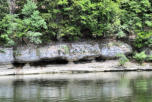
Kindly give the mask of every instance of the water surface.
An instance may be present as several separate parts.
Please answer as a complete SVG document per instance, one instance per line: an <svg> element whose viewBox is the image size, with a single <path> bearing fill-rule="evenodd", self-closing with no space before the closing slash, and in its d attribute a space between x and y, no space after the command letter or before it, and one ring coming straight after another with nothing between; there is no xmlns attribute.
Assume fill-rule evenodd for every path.
<svg viewBox="0 0 152 102"><path fill-rule="evenodd" d="M38 75L16 76L10 76L0 77L0 102L152 102L152 72L122 72L124 73L116 72L112 73L106 72L108 73L103 73L81 74L56 74L52 75L50 74Z"/></svg>

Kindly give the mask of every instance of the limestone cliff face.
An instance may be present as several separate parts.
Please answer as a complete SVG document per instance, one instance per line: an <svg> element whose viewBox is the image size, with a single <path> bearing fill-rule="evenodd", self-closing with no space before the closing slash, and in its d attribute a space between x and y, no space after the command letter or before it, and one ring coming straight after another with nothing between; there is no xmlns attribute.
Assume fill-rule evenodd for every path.
<svg viewBox="0 0 152 102"><path fill-rule="evenodd" d="M31 63L45 60L50 61L56 61L56 59L60 59L65 60L68 62L72 62L82 60L93 60L97 58L97 57L103 59L113 59L117 58L117 54L123 54L127 55L133 52L131 46L125 43L116 41L102 42L97 42L93 41L89 42L85 41L84 42L66 43L56 43L43 46L39 47L35 46L26 47L28 46L16 47L18 48L14 51L13 52L13 48L0 48L0 65L9 65L14 62L23 63Z"/></svg>
<svg viewBox="0 0 152 102"><path fill-rule="evenodd" d="M13 49L14 48L0 48L0 68L7 68L5 69L10 68L14 67L12 66L14 65L10 64L14 62Z"/></svg>
<svg viewBox="0 0 152 102"><path fill-rule="evenodd" d="M24 62L22 63L33 62L43 60L54 60L58 58L59 59L63 59L69 61L69 62L76 61L83 59L93 60L94 59L97 57L102 57L106 59L113 59L117 57L117 54L126 54L132 53L132 49L131 46L125 43L119 42L109 42L105 43L93 42L78 42L76 43L64 43L52 44L40 47L18 47L14 56L15 56L15 58L14 60L18 62Z"/></svg>

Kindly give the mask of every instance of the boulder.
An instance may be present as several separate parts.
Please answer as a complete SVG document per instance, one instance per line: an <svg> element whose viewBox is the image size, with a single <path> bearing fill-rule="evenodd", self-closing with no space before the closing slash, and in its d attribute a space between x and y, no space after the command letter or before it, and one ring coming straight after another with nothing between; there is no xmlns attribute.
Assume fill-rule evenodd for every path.
<svg viewBox="0 0 152 102"><path fill-rule="evenodd" d="M129 45L125 43L121 42L109 41L111 42L109 42L102 44L101 45L101 54L100 52L101 56L102 57L106 59L112 59L117 58L117 55L120 54L128 55L128 54L132 53L132 47Z"/></svg>

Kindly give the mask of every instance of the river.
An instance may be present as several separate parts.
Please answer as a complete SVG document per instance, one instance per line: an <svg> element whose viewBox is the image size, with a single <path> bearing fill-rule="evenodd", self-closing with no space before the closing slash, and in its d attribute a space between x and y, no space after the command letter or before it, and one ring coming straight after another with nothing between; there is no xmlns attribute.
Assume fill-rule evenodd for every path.
<svg viewBox="0 0 152 102"><path fill-rule="evenodd" d="M22 76L24 75L12 76L1 76L0 79L0 102L152 102L152 72L105 72L101 73L96 73L74 74L50 74L32 75L28 75Z"/></svg>

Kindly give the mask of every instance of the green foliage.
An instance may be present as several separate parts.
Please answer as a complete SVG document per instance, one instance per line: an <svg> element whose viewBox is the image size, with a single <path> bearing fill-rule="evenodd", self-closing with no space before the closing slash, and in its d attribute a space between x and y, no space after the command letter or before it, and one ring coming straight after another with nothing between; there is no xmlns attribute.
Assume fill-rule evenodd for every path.
<svg viewBox="0 0 152 102"><path fill-rule="evenodd" d="M42 17L46 19L48 24L48 30L49 31L45 32L51 34L47 36L58 38L57 39L63 38L68 39L75 39L89 36L90 37L95 37L93 38L104 36L102 35L108 36L108 34L111 34L116 32L120 25L120 20L119 15L121 14L121 10L118 3L111 0L101 0L103 1L95 0L51 0L53 1L47 0L38 0L39 9L41 12Z"/></svg>
<svg viewBox="0 0 152 102"><path fill-rule="evenodd" d="M152 61L152 54L150 55L148 55L146 61Z"/></svg>
<svg viewBox="0 0 152 102"><path fill-rule="evenodd" d="M146 47L150 47L151 49L152 45L152 31L145 31L137 33L137 36L135 40L135 47L140 48Z"/></svg>
<svg viewBox="0 0 152 102"><path fill-rule="evenodd" d="M147 56L143 50L142 52L138 53L137 53L132 57L141 64L146 60Z"/></svg>
<svg viewBox="0 0 152 102"><path fill-rule="evenodd" d="M40 15L40 13L37 9L36 11L37 7L35 3L36 2L30 1L32 0L27 0L27 4L25 4L23 10L22 8L23 19L24 17L23 22L25 27L26 25L25 33L26 31L26 37L29 38L30 42L38 44L41 43L41 39L40 38L42 35L41 30L46 29L47 29L47 26L45 21Z"/></svg>
<svg viewBox="0 0 152 102"><path fill-rule="evenodd" d="M27 4L25 4L22 10L22 14L24 14L24 16L29 17L34 13L32 12L37 12L35 11L37 8L36 2L35 4L33 1L29 0L27 0Z"/></svg>
<svg viewBox="0 0 152 102"><path fill-rule="evenodd" d="M148 28L151 28L152 26L152 1L150 0L121 0L121 9L125 10L124 11L124 13L121 18L122 22L122 24L126 26L125 29L127 31L131 33L135 33L136 30L144 30Z"/></svg>
<svg viewBox="0 0 152 102"><path fill-rule="evenodd" d="M2 20L2 19L5 15L9 13L8 3L7 0L0 0L0 20Z"/></svg>
<svg viewBox="0 0 152 102"><path fill-rule="evenodd" d="M27 43L29 42L37 44L41 43L41 39L39 38L43 35L42 34L40 31L43 29L47 29L46 23L43 18L39 15L39 11L35 9L37 9L37 8L36 4L33 1L29 0L27 2L27 4L25 4L23 10L22 8L23 19L21 19L17 16L19 15L11 14L9 14L4 17L0 23L0 39L2 40L1 43L2 43L9 46L12 45L14 45L21 42Z"/></svg>
<svg viewBox="0 0 152 102"><path fill-rule="evenodd" d="M18 15L14 15L16 20L10 20L9 24L12 22L16 24L17 28L15 30L12 30L13 34L9 34L10 30L9 28L7 33L7 27L2 27L3 24L8 22L4 22L5 19L11 19L6 16L9 12L9 6L6 0L0 0L0 20L3 18L1 27L0 32L1 38L1 42L5 41L13 44L13 40L15 43L17 39L23 39L30 42L40 43L41 41L46 42L52 40L76 40L82 38L88 38L86 37L92 38L113 37L117 36L119 38L127 37L130 34L137 34L137 39L136 37L135 45L137 48L141 48L145 46L147 47L151 47L152 12L152 0L15 0L16 4L15 13ZM14 35L19 37L16 38L15 39ZM19 25L22 28L18 28ZM34 41L34 39L37 40L38 41ZM10 29L10 24L9 27Z"/></svg>
<svg viewBox="0 0 152 102"><path fill-rule="evenodd" d="M15 44L15 40L19 37L22 36L24 27L23 24L23 23L19 18L18 20L17 15L11 15L9 14L5 16L2 20L1 22L0 20L0 29L1 29L0 33L1 31L0 35L1 43L5 44L6 45L13 45Z"/></svg>
<svg viewBox="0 0 152 102"><path fill-rule="evenodd" d="M129 59L123 54L118 54L117 57L119 57L119 64L120 66L124 66L126 62L129 62Z"/></svg>

